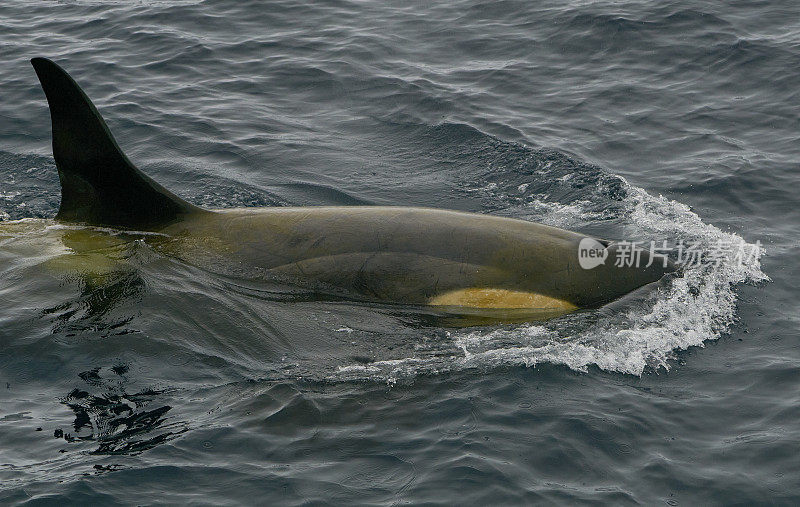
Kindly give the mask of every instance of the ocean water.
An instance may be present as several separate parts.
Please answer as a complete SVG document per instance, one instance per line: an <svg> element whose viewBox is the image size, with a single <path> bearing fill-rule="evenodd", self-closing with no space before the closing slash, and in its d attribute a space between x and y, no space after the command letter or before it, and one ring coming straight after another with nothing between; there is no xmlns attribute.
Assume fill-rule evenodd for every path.
<svg viewBox="0 0 800 507"><path fill-rule="evenodd" d="M595 503L632 504L796 504L800 499L800 374L798 265L800 160L800 6L790 1L588 1L320 2L64 0L3 2L0 9L0 219L15 228L0 238L0 504L452 504ZM107 252L133 267L96 276L47 273L41 266L60 252L36 250L37 241L59 232L42 219L54 216L60 200L45 99L28 59L49 56L72 74L95 102L123 149L144 171L182 197L208 207L307 205L420 205L517 217L610 238L694 243L706 254L722 243L752 250L744 261L702 262L674 279L603 308L538 323L466 328L443 328L418 309L298 298L289 291L166 257L140 241L120 241Z"/></svg>

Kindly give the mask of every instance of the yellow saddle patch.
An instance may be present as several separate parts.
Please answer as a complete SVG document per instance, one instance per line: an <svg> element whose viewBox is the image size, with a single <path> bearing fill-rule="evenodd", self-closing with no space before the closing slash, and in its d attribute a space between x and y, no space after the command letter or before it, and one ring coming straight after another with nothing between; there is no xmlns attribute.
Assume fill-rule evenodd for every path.
<svg viewBox="0 0 800 507"><path fill-rule="evenodd" d="M570 302L535 293L502 289L486 288L466 288L443 293L430 299L429 304L437 306L459 306L477 308L516 309L541 309L571 311L578 308Z"/></svg>

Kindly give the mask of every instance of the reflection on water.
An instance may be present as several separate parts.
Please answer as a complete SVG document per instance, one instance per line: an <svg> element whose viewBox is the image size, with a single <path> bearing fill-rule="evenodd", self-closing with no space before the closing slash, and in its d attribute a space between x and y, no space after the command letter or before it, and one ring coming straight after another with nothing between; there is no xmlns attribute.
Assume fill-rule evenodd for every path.
<svg viewBox="0 0 800 507"><path fill-rule="evenodd" d="M71 430L59 428L54 431L54 437L63 439L67 442L92 442L97 445L90 452L94 454L135 454L152 448L171 439L187 430L186 422L171 420L168 414L173 407L159 403L165 392L149 389L134 393L127 393L125 389L127 366L122 364L109 368L95 368L78 374L88 387L84 389L74 389L61 400L75 415Z"/></svg>
<svg viewBox="0 0 800 507"><path fill-rule="evenodd" d="M41 317L50 319L53 324L52 333L64 333L68 338L84 331L98 331L103 339L112 334L121 335L136 331L125 326L134 319L134 315L118 317L109 322L105 320L112 310L127 301L133 301L142 294L146 284L137 271L129 270L112 272L100 275L77 275L81 294L76 298L42 310Z"/></svg>

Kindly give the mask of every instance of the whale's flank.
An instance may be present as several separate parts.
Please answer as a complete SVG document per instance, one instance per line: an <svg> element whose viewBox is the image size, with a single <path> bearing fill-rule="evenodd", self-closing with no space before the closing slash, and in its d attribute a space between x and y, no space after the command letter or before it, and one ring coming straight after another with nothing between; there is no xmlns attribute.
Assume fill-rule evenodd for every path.
<svg viewBox="0 0 800 507"><path fill-rule="evenodd" d="M31 61L46 95L51 115L53 154L58 170L62 191L62 199L56 219L90 224L134 228L145 230L160 227L175 220L181 215L202 211L172 193L138 170L122 152L103 119L88 97L72 78L60 66L45 58L33 58Z"/></svg>

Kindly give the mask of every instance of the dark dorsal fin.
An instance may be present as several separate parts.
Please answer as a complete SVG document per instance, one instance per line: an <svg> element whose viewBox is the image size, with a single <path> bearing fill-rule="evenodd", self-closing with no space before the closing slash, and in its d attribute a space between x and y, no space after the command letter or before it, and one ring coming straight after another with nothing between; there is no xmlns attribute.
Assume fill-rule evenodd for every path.
<svg viewBox="0 0 800 507"><path fill-rule="evenodd" d="M176 220L181 215L203 211L173 194L137 169L122 152L102 118L88 97L72 78L59 66L46 58L33 58L31 62L37 74L48 100L52 123L53 154L58 170L62 191L62 197L57 219L65 221L142 229L153 229Z"/></svg>

